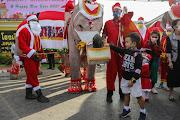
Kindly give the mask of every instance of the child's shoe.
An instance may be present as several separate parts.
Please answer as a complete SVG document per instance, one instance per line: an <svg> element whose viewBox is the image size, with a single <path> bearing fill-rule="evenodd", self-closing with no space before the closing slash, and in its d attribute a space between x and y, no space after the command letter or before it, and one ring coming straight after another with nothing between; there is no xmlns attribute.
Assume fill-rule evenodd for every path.
<svg viewBox="0 0 180 120"><path fill-rule="evenodd" d="M153 94L158 94L158 93L155 88L152 88L151 91Z"/></svg>
<svg viewBox="0 0 180 120"><path fill-rule="evenodd" d="M120 115L119 117L122 118L124 118L130 115L131 111L130 108L127 112L126 109L123 109L123 111Z"/></svg>
<svg viewBox="0 0 180 120"><path fill-rule="evenodd" d="M146 120L146 114L145 114L141 112L140 111L140 116L138 120Z"/></svg>
<svg viewBox="0 0 180 120"><path fill-rule="evenodd" d="M161 82L158 87L155 88L160 89L164 88L164 86L162 82Z"/></svg>

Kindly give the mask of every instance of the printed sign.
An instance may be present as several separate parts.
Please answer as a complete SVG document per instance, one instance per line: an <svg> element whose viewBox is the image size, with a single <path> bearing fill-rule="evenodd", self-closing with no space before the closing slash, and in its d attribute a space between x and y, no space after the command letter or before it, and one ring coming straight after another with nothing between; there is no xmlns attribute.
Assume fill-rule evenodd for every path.
<svg viewBox="0 0 180 120"><path fill-rule="evenodd" d="M14 43L16 36L16 31L0 31L0 53L11 53L11 47Z"/></svg>
<svg viewBox="0 0 180 120"><path fill-rule="evenodd" d="M31 14L35 14L39 12L48 11L55 11L64 12L65 10L66 9L62 8L66 3L67 0L1 0L0 3L0 18L13 18L17 19L22 18L26 18L27 15Z"/></svg>

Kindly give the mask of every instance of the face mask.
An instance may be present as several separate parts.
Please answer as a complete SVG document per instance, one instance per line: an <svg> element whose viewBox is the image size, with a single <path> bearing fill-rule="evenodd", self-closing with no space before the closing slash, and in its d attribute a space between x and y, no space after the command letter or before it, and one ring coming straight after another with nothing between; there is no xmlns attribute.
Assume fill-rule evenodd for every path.
<svg viewBox="0 0 180 120"><path fill-rule="evenodd" d="M142 28L143 26L143 24L138 24L138 28Z"/></svg>
<svg viewBox="0 0 180 120"><path fill-rule="evenodd" d="M159 39L155 38L151 38L151 41L157 41Z"/></svg>
<svg viewBox="0 0 180 120"><path fill-rule="evenodd" d="M35 35L39 36L41 32L41 28L40 24L36 21L31 21L29 22L30 26L30 27L32 31Z"/></svg>
<svg viewBox="0 0 180 120"><path fill-rule="evenodd" d="M116 19L120 17L121 13L122 12L115 12L113 15L114 18Z"/></svg>
<svg viewBox="0 0 180 120"><path fill-rule="evenodd" d="M170 32L166 32L167 37L168 36L172 35L172 33Z"/></svg>

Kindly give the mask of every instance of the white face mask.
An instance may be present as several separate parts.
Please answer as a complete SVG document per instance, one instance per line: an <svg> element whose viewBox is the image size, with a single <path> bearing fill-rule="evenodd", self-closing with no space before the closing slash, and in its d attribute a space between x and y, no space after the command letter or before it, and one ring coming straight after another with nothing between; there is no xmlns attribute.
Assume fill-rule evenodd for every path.
<svg viewBox="0 0 180 120"><path fill-rule="evenodd" d="M30 26L31 30L32 30L33 34L39 36L41 32L41 28L40 24L36 21L31 21L29 22Z"/></svg>
<svg viewBox="0 0 180 120"><path fill-rule="evenodd" d="M157 38L153 38L151 37L152 42L153 41L157 41L158 39Z"/></svg>

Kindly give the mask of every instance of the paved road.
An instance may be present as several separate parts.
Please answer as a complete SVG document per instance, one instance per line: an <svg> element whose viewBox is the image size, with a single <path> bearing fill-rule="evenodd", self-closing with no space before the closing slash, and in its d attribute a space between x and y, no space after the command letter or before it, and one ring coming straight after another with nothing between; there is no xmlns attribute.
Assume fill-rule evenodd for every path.
<svg viewBox="0 0 180 120"><path fill-rule="evenodd" d="M119 99L118 91L114 92L113 103L109 104L105 101L106 95L106 89L105 70L106 68L103 64L102 67L97 69L96 77L97 81L97 85L100 89L96 92L90 93L84 91L78 94L71 94L67 92L69 86L70 78L65 78L64 75L57 70L52 70L42 69L43 75L39 76L40 85L44 94L51 99L49 103L39 103L35 100L24 100L25 93L24 84L25 84L26 76L24 72L25 71L21 72L23 79L19 80L9 80L9 73L4 73L0 74L0 120L61 120L119 120L119 115L122 111L124 102ZM180 92L180 88L175 88L175 98L177 102L173 103L168 100L168 91L162 89L158 89L159 94L155 95L150 93L150 102L146 103L146 107L148 114L148 120L180 120L180 103L179 98ZM131 106L132 113L130 117L123 119L126 120L137 120L139 116L139 107L135 98L131 97L131 101L130 108ZM116 82L116 89L118 90L118 82Z"/></svg>

